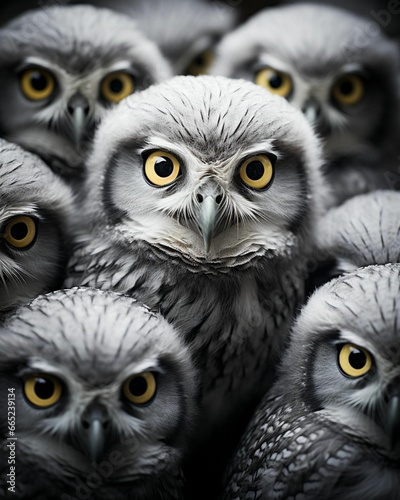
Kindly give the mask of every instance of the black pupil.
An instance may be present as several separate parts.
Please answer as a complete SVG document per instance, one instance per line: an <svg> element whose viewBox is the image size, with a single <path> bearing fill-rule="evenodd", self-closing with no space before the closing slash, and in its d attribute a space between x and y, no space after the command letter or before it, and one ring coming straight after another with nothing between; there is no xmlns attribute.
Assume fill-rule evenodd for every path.
<svg viewBox="0 0 400 500"><path fill-rule="evenodd" d="M354 348L353 348L349 356L349 362L352 367L357 370L359 370L365 367L367 361L366 354L362 351L358 349Z"/></svg>
<svg viewBox="0 0 400 500"><path fill-rule="evenodd" d="M11 228L10 233L13 239L16 240L22 240L26 238L28 234L28 228L26 224L22 222L21 222L14 224Z"/></svg>
<svg viewBox="0 0 400 500"><path fill-rule="evenodd" d="M54 392L54 384L51 380L42 378L38 378L36 381L35 388L35 392L39 399L45 400L49 399L53 396Z"/></svg>
<svg viewBox="0 0 400 500"><path fill-rule="evenodd" d="M129 386L129 390L132 395L138 397L142 396L146 393L148 386L146 379L143 377L135 377L130 381Z"/></svg>
<svg viewBox="0 0 400 500"><path fill-rule="evenodd" d="M111 81L109 86L111 91L116 94L120 93L123 89L123 84L121 80L116 78L112 80Z"/></svg>
<svg viewBox="0 0 400 500"><path fill-rule="evenodd" d="M269 79L269 84L271 88L277 89L281 87L283 83L282 77L275 73L276 74L272 74Z"/></svg>
<svg viewBox="0 0 400 500"><path fill-rule="evenodd" d="M174 169L173 163L172 160L166 157L160 157L156 160L155 165L155 170L156 174L160 177L165 178L169 177L172 173Z"/></svg>
<svg viewBox="0 0 400 500"><path fill-rule="evenodd" d="M247 165L246 169L246 173L249 179L256 181L260 179L261 179L264 174L264 165L259 161L253 161Z"/></svg>
<svg viewBox="0 0 400 500"><path fill-rule="evenodd" d="M31 74L31 87L37 91L42 91L46 88L48 84L48 80L44 74L38 71L36 71Z"/></svg>
<svg viewBox="0 0 400 500"><path fill-rule="evenodd" d="M343 95L350 95L354 90L354 86L352 82L350 81L345 81L340 84L340 90Z"/></svg>

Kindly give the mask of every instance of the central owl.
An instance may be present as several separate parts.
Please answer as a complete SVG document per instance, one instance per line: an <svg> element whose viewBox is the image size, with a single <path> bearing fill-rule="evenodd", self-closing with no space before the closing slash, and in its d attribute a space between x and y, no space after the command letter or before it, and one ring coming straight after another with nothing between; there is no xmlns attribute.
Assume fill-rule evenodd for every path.
<svg viewBox="0 0 400 500"><path fill-rule="evenodd" d="M324 191L319 169L321 162L319 143L303 115L280 97L271 95L253 83L219 77L177 77L128 98L108 114L99 128L90 160L85 207L88 220L70 264L66 286L79 284L122 291L161 311L178 329L190 346L201 372L202 415L200 420L202 440L217 429L220 436L228 420L232 428L262 394L273 376L275 362L284 344L292 316L303 296L305 262L313 239L312 231Z"/></svg>

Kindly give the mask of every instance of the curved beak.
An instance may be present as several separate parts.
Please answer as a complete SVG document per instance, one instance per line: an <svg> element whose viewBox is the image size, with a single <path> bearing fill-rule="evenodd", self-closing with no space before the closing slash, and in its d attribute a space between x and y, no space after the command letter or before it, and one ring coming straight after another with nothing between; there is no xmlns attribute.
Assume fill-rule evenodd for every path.
<svg viewBox="0 0 400 500"><path fill-rule="evenodd" d="M218 214L222 198L221 190L217 184L209 183L200 188L197 194L197 199L199 203L198 211L196 219L200 233L203 238L205 251L208 253L210 249L213 237L214 237L218 221Z"/></svg>
<svg viewBox="0 0 400 500"><path fill-rule="evenodd" d="M98 462L103 456L108 446L109 439L111 432L109 422L105 408L98 404L93 404L95 405L89 406L82 417L77 437L79 447L90 460L92 462Z"/></svg>
<svg viewBox="0 0 400 500"><path fill-rule="evenodd" d="M302 108L302 111L304 115L312 127L316 126L320 115L321 109L319 103L315 100L313 99L309 99Z"/></svg>
<svg viewBox="0 0 400 500"><path fill-rule="evenodd" d="M68 110L72 118L72 131L74 143L79 152L81 145L84 134L87 124L87 118L89 111L89 103L86 97L81 94L77 93L72 96L68 103Z"/></svg>
<svg viewBox="0 0 400 500"><path fill-rule="evenodd" d="M397 384L391 388L389 394L389 398L387 410L387 415L386 420L387 430L393 450L400 446L400 384Z"/></svg>

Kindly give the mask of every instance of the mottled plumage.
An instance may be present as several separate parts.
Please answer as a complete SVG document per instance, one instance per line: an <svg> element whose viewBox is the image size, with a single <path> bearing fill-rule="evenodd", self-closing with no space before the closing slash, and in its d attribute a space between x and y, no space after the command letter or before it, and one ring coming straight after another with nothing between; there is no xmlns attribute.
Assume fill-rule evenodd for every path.
<svg viewBox="0 0 400 500"><path fill-rule="evenodd" d="M323 191L319 170L321 162L319 144L303 116L287 104L285 100L269 94L250 82L208 77L176 77L126 100L110 113L99 128L89 165L88 190L84 209L93 227L86 229L70 264L67 287L75 284L118 290L138 298L153 308L158 308L179 330L193 352L201 371L202 407L197 439L203 444L215 432L220 439L227 432L230 443L234 440L234 429L270 383L276 359L284 345L291 317L303 295L304 263L313 238L312 232ZM250 188L247 174L257 178L258 168L268 181L263 189ZM157 186L169 173L167 185Z"/></svg>
<svg viewBox="0 0 400 500"><path fill-rule="evenodd" d="M182 498L182 474L180 466L195 408L196 376L188 351L174 329L165 319L134 300L115 293L86 289L72 289L59 291L39 297L7 318L0 328L0 447L0 497L5 498L7 463L6 465L7 413L8 388L14 388L16 415L16 490L12 497L17 499L42 500L90 497L99 500L169 500Z"/></svg>
<svg viewBox="0 0 400 500"><path fill-rule="evenodd" d="M18 146L0 139L0 314L38 295L59 287L63 281L65 268L73 242L74 234L75 200L69 187L49 170L47 166L36 156L23 150Z"/></svg>
<svg viewBox="0 0 400 500"><path fill-rule="evenodd" d="M304 308L292 331L290 346L284 356L278 381L259 407L246 432L229 469L227 486L223 499L305 499L309 500L334 499L352 500L356 498L399 500L400 493L400 264L381 266L370 266L334 280L317 290Z"/></svg>
<svg viewBox="0 0 400 500"><path fill-rule="evenodd" d="M67 177L78 178L84 175L84 155L94 128L108 108L124 96L147 87L170 76L170 68L154 43L147 39L132 19L119 13L86 5L78 6L52 6L29 11L7 24L0 32L0 131L3 136L42 156L60 174Z"/></svg>
<svg viewBox="0 0 400 500"><path fill-rule="evenodd" d="M310 267L313 271L310 277L310 289L334 277L347 272L353 271L358 268L374 264L400 263L400 193L387 190L381 190L370 193L356 196L348 200L340 206L332 208L320 218L316 226L317 242L311 258Z"/></svg>
<svg viewBox="0 0 400 500"><path fill-rule="evenodd" d="M378 24L371 18L365 19L350 12L333 7L314 4L303 4L266 9L258 13L240 27L224 38L217 48L217 59L211 73L255 81L270 91L286 97L292 105L302 110L324 141L327 158L327 177L333 188L333 197L328 204L337 204L354 195L380 188L398 187L399 123L400 116L399 85L400 55L397 45L385 37Z"/></svg>

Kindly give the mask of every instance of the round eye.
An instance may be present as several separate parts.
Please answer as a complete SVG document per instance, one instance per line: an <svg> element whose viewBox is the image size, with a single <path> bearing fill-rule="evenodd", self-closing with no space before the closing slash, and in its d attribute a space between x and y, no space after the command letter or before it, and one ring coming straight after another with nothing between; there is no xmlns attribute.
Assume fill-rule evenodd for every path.
<svg viewBox="0 0 400 500"><path fill-rule="evenodd" d="M273 176L273 167L271 161L267 155L257 155L246 160L240 167L240 178L247 186L256 189L262 189L267 187L271 183Z"/></svg>
<svg viewBox="0 0 400 500"><path fill-rule="evenodd" d="M332 90L332 94L333 98L337 103L347 105L354 105L361 101L364 95L364 84L362 79L357 75L346 75L337 81L334 85Z"/></svg>
<svg viewBox="0 0 400 500"><path fill-rule="evenodd" d="M20 83L23 94L30 100L37 101L46 99L50 97L54 91L55 87L55 81L50 72L41 68L31 68L26 70L21 74Z"/></svg>
<svg viewBox="0 0 400 500"><path fill-rule="evenodd" d="M106 76L103 80L101 84L101 93L103 98L108 101L113 103L117 103L128 96L133 93L135 89L134 85L134 81L133 77L129 74L124 72L118 71L120 72L114 72Z"/></svg>
<svg viewBox="0 0 400 500"><path fill-rule="evenodd" d="M13 247L18 249L22 249L26 248L31 245L34 240L36 236L37 230L35 221L31 217L25 216L19 216L11 219L6 225L4 233L4 237L7 243Z"/></svg>
<svg viewBox="0 0 400 500"><path fill-rule="evenodd" d="M27 379L24 384L24 394L28 401L36 407L45 408L52 406L60 400L62 393L62 385L58 379L49 375L38 375L32 376Z"/></svg>
<svg viewBox="0 0 400 500"><path fill-rule="evenodd" d="M190 64L186 70L186 74L196 76L206 74L211 66L215 58L215 54L212 50L208 49L203 52L196 57Z"/></svg>
<svg viewBox="0 0 400 500"><path fill-rule="evenodd" d="M351 344L346 344L341 347L339 354L339 365L344 374L350 377L354 378L359 377L364 375L371 369L372 365L372 358L368 351L355 345Z"/></svg>
<svg viewBox="0 0 400 500"><path fill-rule="evenodd" d="M171 154L163 151L155 151L149 155L149 156L146 160L144 169L146 177L150 183L156 186L164 186L173 182L178 176L181 169L180 164L177 158Z"/></svg>
<svg viewBox="0 0 400 500"><path fill-rule="evenodd" d="M145 373L138 374L131 377L126 380L123 386L123 394L128 401L134 404L139 405L144 405L150 402L154 396L156 391L156 380L154 375L150 372L143 372Z"/></svg>
<svg viewBox="0 0 400 500"><path fill-rule="evenodd" d="M293 87L291 78L288 74L281 72L275 70L271 68L264 68L257 73L255 79L255 83L265 88L270 92L283 97L287 97L291 92Z"/></svg>

